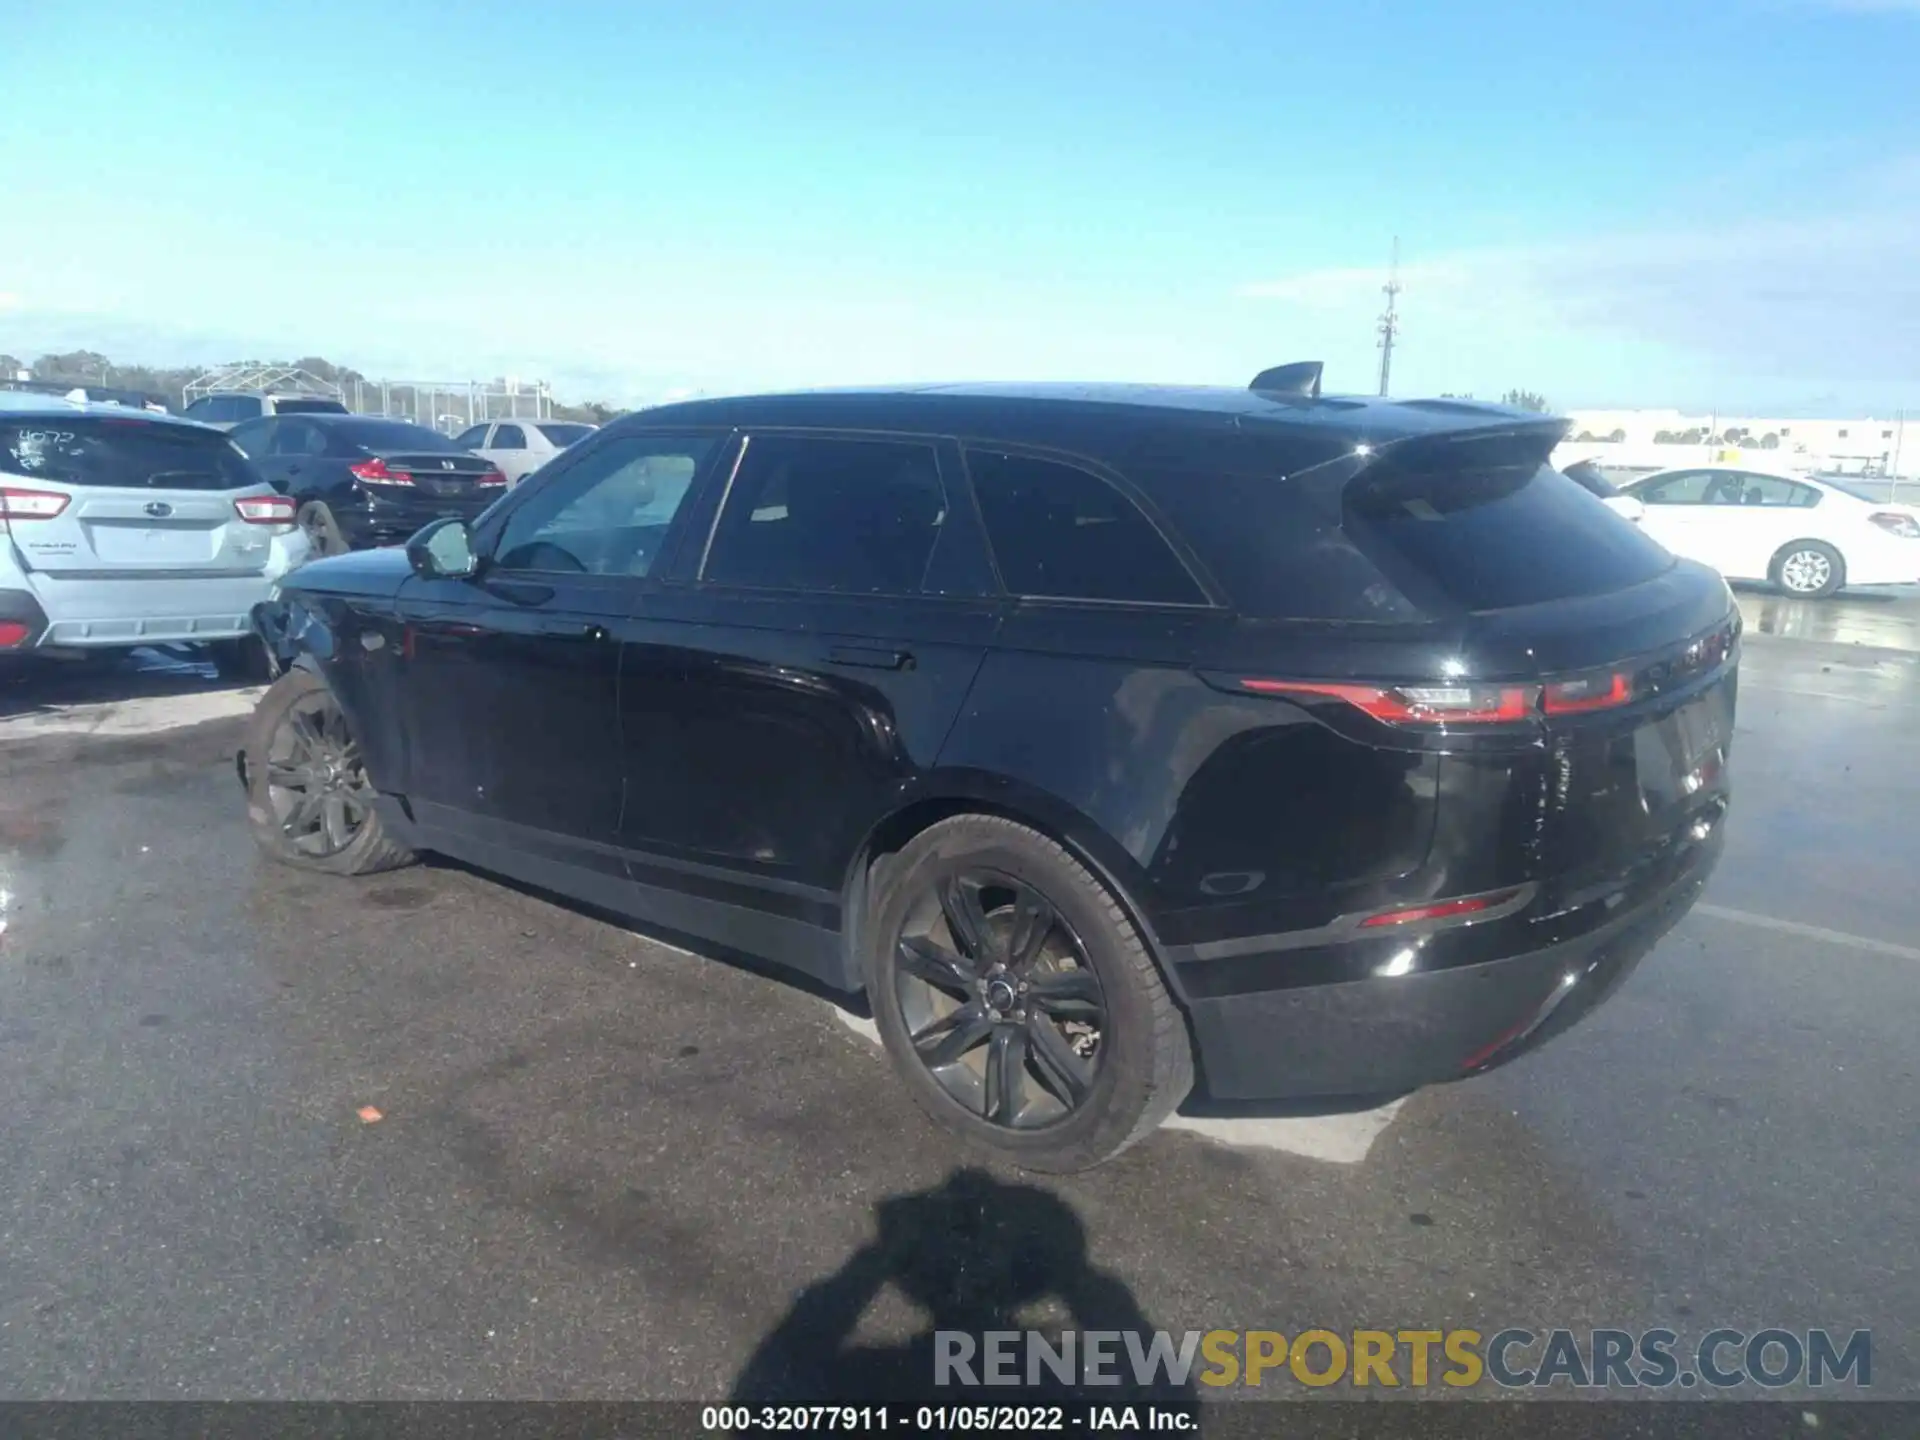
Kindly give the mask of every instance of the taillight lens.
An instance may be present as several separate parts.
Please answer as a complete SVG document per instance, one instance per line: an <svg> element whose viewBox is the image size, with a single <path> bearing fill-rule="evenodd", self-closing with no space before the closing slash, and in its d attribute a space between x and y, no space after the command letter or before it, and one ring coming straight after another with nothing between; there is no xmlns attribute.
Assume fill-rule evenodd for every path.
<svg viewBox="0 0 1920 1440"><path fill-rule="evenodd" d="M9 521L26 521L51 519L62 513L72 497L62 493L11 487L0 487L0 526Z"/></svg>
<svg viewBox="0 0 1920 1440"><path fill-rule="evenodd" d="M276 525L293 525L298 505L291 497L280 496L240 498L234 502L234 507L241 520L251 524Z"/></svg>
<svg viewBox="0 0 1920 1440"><path fill-rule="evenodd" d="M410 472L390 469L382 457L374 457L369 460L352 464L349 468L351 473L364 482L389 485L412 486L415 480Z"/></svg>
<svg viewBox="0 0 1920 1440"><path fill-rule="evenodd" d="M1870 522L1892 534L1906 538L1920 538L1920 527L1911 516L1900 512L1878 511L1869 515Z"/></svg>
<svg viewBox="0 0 1920 1440"><path fill-rule="evenodd" d="M0 620L0 649L16 647L24 643L29 633L29 628L22 622Z"/></svg>
<svg viewBox="0 0 1920 1440"><path fill-rule="evenodd" d="M504 487L507 483L507 478L501 470L495 468L480 474L475 481L477 485L483 487Z"/></svg>
<svg viewBox="0 0 1920 1440"><path fill-rule="evenodd" d="M1385 928L1474 915L1506 905L1521 893L1518 888L1490 894L1408 906L1372 915L1360 922L1360 928Z"/></svg>
<svg viewBox="0 0 1920 1440"><path fill-rule="evenodd" d="M1549 715L1574 714L1606 709L1630 703L1634 697L1633 676L1626 672L1604 672L1547 683L1543 690L1542 709Z"/></svg>
<svg viewBox="0 0 1920 1440"><path fill-rule="evenodd" d="M1526 721L1538 714L1539 688L1532 686L1453 684L1384 687L1352 684L1302 682L1255 678L1240 679L1239 688L1252 693L1285 697L1336 699L1352 705L1377 720L1394 724L1505 724Z"/></svg>

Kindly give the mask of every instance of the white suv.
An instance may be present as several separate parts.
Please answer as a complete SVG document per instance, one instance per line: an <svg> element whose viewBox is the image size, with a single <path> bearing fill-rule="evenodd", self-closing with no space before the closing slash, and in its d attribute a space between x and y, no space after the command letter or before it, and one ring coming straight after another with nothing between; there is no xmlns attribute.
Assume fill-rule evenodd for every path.
<svg viewBox="0 0 1920 1440"><path fill-rule="evenodd" d="M339 399L308 394L284 394L256 391L217 393L197 398L181 412L183 418L226 429L253 419L282 414L311 413L346 414L349 408Z"/></svg>
<svg viewBox="0 0 1920 1440"><path fill-rule="evenodd" d="M207 426L117 406L59 402L11 394L0 396L0 657L75 649L96 650L175 642L209 643L223 673L261 676L266 660L252 629L252 608L269 597L275 581L309 557L309 541L294 523L296 504L269 485L224 434Z"/></svg>

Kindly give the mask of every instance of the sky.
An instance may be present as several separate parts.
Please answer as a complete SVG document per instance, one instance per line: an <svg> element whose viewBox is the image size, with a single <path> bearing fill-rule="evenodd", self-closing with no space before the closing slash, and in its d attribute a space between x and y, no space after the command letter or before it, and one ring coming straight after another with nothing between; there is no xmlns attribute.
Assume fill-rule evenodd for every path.
<svg viewBox="0 0 1920 1440"><path fill-rule="evenodd" d="M1613 0L1608 4L1016 0L752 3L582 0L337 0L301 7L223 0L66 5L0 0L0 353L94 348L119 361L176 364L317 354L387 378L547 377L563 398L633 404L676 394L938 379L1071 379L1243 384L1268 364L1322 359L1329 390L1374 390L1377 319L1394 237L1403 252L1395 394L1542 392L1557 407L1662 406L1727 413L1889 413L1920 401L1920 0Z"/></svg>

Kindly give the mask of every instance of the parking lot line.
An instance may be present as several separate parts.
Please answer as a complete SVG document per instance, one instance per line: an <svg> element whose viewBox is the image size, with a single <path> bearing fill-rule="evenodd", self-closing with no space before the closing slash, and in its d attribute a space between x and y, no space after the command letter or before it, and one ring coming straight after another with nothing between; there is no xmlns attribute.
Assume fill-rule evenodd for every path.
<svg viewBox="0 0 1920 1440"><path fill-rule="evenodd" d="M1920 962L1920 949L1828 928L1707 903L1694 905L1693 913L1855 949Z"/></svg>

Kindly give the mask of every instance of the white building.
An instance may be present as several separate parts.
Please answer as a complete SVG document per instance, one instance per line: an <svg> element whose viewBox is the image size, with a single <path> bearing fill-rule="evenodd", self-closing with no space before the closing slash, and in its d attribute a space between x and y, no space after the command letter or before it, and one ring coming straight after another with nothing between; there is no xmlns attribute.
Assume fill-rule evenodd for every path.
<svg viewBox="0 0 1920 1440"><path fill-rule="evenodd" d="M1645 470L1704 463L1742 463L1800 472L1883 475L1920 468L1920 454L1903 450L1904 422L1898 419L1805 420L1643 409L1569 411L1569 435L1554 457L1561 465L1588 458L1610 468ZM1916 450L1920 450L1920 428L1916 428Z"/></svg>

